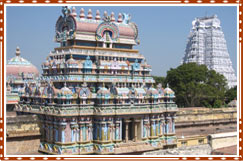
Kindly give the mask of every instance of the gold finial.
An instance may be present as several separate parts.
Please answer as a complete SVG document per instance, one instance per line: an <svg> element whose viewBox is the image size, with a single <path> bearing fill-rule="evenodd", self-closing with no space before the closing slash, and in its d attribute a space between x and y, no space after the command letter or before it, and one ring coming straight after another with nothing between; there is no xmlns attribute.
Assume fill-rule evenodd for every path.
<svg viewBox="0 0 243 161"><path fill-rule="evenodd" d="M18 45L16 48L16 56L19 56L20 54L20 49Z"/></svg>

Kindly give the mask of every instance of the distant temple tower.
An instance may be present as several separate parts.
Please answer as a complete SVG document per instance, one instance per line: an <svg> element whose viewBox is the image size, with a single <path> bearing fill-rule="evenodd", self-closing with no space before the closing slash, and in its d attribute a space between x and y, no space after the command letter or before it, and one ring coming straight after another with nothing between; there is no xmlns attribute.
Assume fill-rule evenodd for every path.
<svg viewBox="0 0 243 161"><path fill-rule="evenodd" d="M138 35L138 29L136 24L130 21L131 17L127 14L119 14L116 22L113 12L109 17L106 11L102 20L98 10L94 18L90 9L86 17L82 8L79 15L74 8L63 7L63 16L59 17L56 23L56 41L60 43L60 47L55 48L48 56L46 61L42 64L43 74L40 79L40 83L33 87L26 85L24 92L21 96L17 111L38 114L40 121L41 136L39 151L49 154L57 154L61 155L72 154L119 154L141 152L172 147L176 146L177 141L175 133L175 115L178 110L176 104L172 101L175 97L174 92L168 87L164 89L159 84L156 90L153 86L154 80L150 74L151 70L151 66L146 63L144 56L140 54L138 50L133 49L133 46L139 44Z"/></svg>
<svg viewBox="0 0 243 161"><path fill-rule="evenodd" d="M189 35L188 41L183 59L183 63L187 63L194 62L201 65L202 64L206 65L210 70L214 70L219 73L223 75L227 79L228 87L231 88L237 85L237 81L234 70L232 67L232 63L230 59L226 43L223 32L220 25L220 21L215 14L211 17L196 18L192 23L192 29Z"/></svg>
<svg viewBox="0 0 243 161"><path fill-rule="evenodd" d="M39 76L39 72L37 68L31 63L27 60L21 57L20 54L21 54L20 49L18 46L15 53L17 55L9 60L8 61L6 67L6 81L7 79L6 85L7 89L6 93L7 99L7 111L12 111L13 108L15 104L17 104L19 100L19 96L18 93L24 88L24 84L27 83L31 84L29 85L34 85L35 83L35 79Z"/></svg>

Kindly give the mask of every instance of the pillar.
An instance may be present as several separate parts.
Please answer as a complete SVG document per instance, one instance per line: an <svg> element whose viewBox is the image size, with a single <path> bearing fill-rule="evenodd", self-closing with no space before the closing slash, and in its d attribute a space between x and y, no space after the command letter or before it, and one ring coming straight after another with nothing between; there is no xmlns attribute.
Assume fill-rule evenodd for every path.
<svg viewBox="0 0 243 161"><path fill-rule="evenodd" d="M89 137L89 141L92 141L93 139L93 127L91 126L93 126L91 122L88 124Z"/></svg>
<svg viewBox="0 0 243 161"><path fill-rule="evenodd" d="M72 122L70 123L71 125L70 124L71 130L71 142L76 142L77 138L76 140L77 134L77 130L78 126L76 122Z"/></svg>
<svg viewBox="0 0 243 161"><path fill-rule="evenodd" d="M58 127L57 122L54 122L54 142L58 142L59 141L58 136Z"/></svg>
<svg viewBox="0 0 243 161"><path fill-rule="evenodd" d="M62 143L65 143L65 134L66 124L68 123L62 122L60 123L61 129L60 128L61 132L61 139L60 139Z"/></svg>
<svg viewBox="0 0 243 161"><path fill-rule="evenodd" d="M155 126L155 120L151 120L150 131L150 133L151 131L150 136L154 136L155 134L155 130L154 132L155 128L154 130Z"/></svg>
<svg viewBox="0 0 243 161"><path fill-rule="evenodd" d="M105 139L104 130L105 132L105 123L101 123L101 141L104 141Z"/></svg>
<svg viewBox="0 0 243 161"><path fill-rule="evenodd" d="M79 141L83 141L83 130L84 124L82 122L79 126Z"/></svg>
<svg viewBox="0 0 243 161"><path fill-rule="evenodd" d="M126 127L125 138L125 142L128 142L128 125L130 121L131 120L125 120Z"/></svg>
<svg viewBox="0 0 243 161"><path fill-rule="evenodd" d="M134 123L134 140L136 143L137 140L138 134L137 130L138 132L138 124L140 121L141 120L136 120L135 118Z"/></svg>
<svg viewBox="0 0 243 161"><path fill-rule="evenodd" d="M172 121L172 133L175 133L175 120L176 116L174 115L173 114Z"/></svg>
<svg viewBox="0 0 243 161"><path fill-rule="evenodd" d="M134 121L134 140L136 143L137 139L137 122Z"/></svg>

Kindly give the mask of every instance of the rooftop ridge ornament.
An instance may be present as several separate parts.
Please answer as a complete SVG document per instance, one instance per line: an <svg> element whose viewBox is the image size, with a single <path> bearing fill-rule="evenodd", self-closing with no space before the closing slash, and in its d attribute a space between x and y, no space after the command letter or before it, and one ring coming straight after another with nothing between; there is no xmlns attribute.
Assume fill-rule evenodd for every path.
<svg viewBox="0 0 243 161"><path fill-rule="evenodd" d="M76 19L77 13L76 12L76 8L74 7L72 7L72 14Z"/></svg>
<svg viewBox="0 0 243 161"><path fill-rule="evenodd" d="M109 16L107 16L103 18L104 22L109 23L111 22L111 17Z"/></svg>
<svg viewBox="0 0 243 161"><path fill-rule="evenodd" d="M81 8L79 17L82 19L85 18L84 9L85 8Z"/></svg>
<svg viewBox="0 0 243 161"><path fill-rule="evenodd" d="M111 17L111 22L114 22L115 21L115 17L114 12L111 12L110 19Z"/></svg>
<svg viewBox="0 0 243 161"><path fill-rule="evenodd" d="M122 13L123 20L122 23L125 24L129 24L131 19L131 15L126 13Z"/></svg>
<svg viewBox="0 0 243 161"><path fill-rule="evenodd" d="M122 14L120 13L119 12L117 22L120 23L122 22Z"/></svg>
<svg viewBox="0 0 243 161"><path fill-rule="evenodd" d="M71 12L70 8L68 6L64 6L63 8L62 6L62 12L64 16L65 19Z"/></svg>
<svg viewBox="0 0 243 161"><path fill-rule="evenodd" d="M92 10L90 8L88 11L87 19L92 19L93 18L92 14Z"/></svg>
<svg viewBox="0 0 243 161"><path fill-rule="evenodd" d="M100 13L98 9L96 12L96 17L95 18L96 20L100 20L101 16L100 18Z"/></svg>

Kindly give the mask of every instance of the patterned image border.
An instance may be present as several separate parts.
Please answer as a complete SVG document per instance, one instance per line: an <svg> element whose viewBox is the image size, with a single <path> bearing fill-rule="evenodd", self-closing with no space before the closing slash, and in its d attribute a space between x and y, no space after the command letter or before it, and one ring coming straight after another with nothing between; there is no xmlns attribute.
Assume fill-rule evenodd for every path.
<svg viewBox="0 0 243 161"><path fill-rule="evenodd" d="M193 4L197 5L198 4L208 4L206 5L215 4L235 4L239 6L239 21L238 19L239 25L239 38L238 36L239 44L239 57L238 61L239 65L238 73L239 77L239 83L241 81L241 66L242 56L241 58L242 39L243 35L242 30L242 26L243 17L242 12L243 10L242 1L236 0L170 0L164 1L154 0L150 2L145 0L135 1L136 0L131 1L127 0L119 1L112 0L102 1L96 1L88 0L84 1L64 0L0 0L0 51L1 57L0 65L1 71L0 69L1 80L0 89L1 93L0 97L1 97L0 101L1 105L0 112L0 159L3 160L68 160L80 158L81 159L93 160L109 158L111 159L122 160L126 159L127 160L141 160L142 158L146 160L159 160L163 159L178 160L242 160L242 145L243 147L242 140L242 129L241 106L241 93L239 93L239 105L240 103L238 120L239 126L239 156L235 157L226 157L222 156L216 157L188 157L172 156L174 157L158 156L146 157L142 156L88 156L90 157L84 156L75 157L71 156L66 157L64 156L51 156L43 155L43 157L28 156L20 157L9 157L5 156L4 151L4 138L5 140L4 131L4 121L5 123L4 116L4 103L5 105L4 98L4 55L5 45L6 45L4 41L6 37L4 35L5 30L4 25L5 9L5 5L10 4L30 4L41 5L48 4L57 5L64 4L62 5L69 4L91 4L89 5L98 4L112 4L116 5L123 4L132 4L130 5L139 4L179 4L184 5ZM240 83L239 88L241 92L241 83Z"/></svg>

